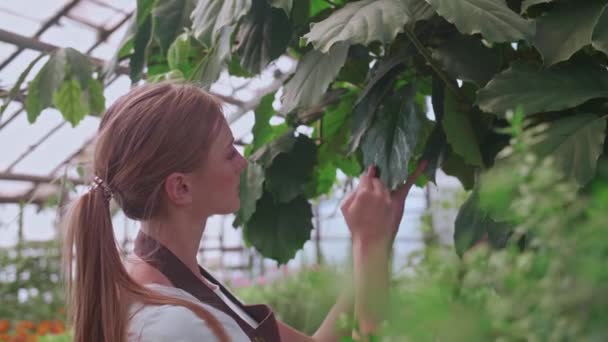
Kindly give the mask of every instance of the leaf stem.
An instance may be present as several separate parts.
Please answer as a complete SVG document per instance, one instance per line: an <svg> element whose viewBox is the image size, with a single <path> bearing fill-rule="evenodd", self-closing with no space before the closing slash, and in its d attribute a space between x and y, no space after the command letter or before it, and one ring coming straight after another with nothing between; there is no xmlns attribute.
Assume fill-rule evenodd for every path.
<svg viewBox="0 0 608 342"><path fill-rule="evenodd" d="M421 54L437 75L445 84L448 89L458 98L458 100L464 103L467 103L466 99L460 92L460 91L443 71L436 64L425 47L411 30L409 27L405 27L405 32L407 36L414 45L420 54Z"/></svg>

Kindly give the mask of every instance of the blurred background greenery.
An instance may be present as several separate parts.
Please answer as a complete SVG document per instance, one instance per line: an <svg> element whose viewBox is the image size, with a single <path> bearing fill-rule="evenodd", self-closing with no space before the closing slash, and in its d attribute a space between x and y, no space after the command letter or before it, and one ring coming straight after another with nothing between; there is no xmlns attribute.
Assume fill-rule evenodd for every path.
<svg viewBox="0 0 608 342"><path fill-rule="evenodd" d="M550 163L537 164L523 150L513 157L512 162L530 167L509 168L508 178L501 168L486 174L480 186L479 206L482 210L502 212L505 222L516 228L502 247L480 242L459 257L453 248L431 242L420 252L393 279L388 319L378 335L382 341L602 341L608 340L608 268L604 265L608 253L608 185L605 176L598 177L592 186L580 192L556 173ZM61 331L62 326L46 320L63 316L60 283L48 279L58 279L57 248L54 244L21 246L21 252L2 252L0 262L15 266L13 282L3 283L0 292L2 300L1 315L11 321L14 331ZM309 334L315 331L341 291L348 285L346 266L339 268L327 266L307 268L266 284L234 289L241 299L250 303L262 302L271 305L280 319ZM26 290L49 294L21 303L18 293ZM59 335L38 341L68 341L66 336ZM352 329L352 318L345 317L340 323ZM45 329L41 323L28 325L24 320L35 322L47 322ZM0 330L8 331L5 321L0 321Z"/></svg>

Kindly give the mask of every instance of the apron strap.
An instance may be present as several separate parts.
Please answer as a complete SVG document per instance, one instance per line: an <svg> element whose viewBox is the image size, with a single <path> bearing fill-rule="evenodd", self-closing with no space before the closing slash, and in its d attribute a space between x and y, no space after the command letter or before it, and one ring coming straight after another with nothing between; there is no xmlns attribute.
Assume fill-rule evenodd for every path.
<svg viewBox="0 0 608 342"><path fill-rule="evenodd" d="M139 257L162 273L176 287L188 292L202 302L208 304L232 317L247 336L253 341L261 341L280 342L280 337L276 320L272 311L267 305L245 305L241 302L206 270L199 266L199 273L213 284L217 285L224 294L237 305L259 322L258 328L254 328L242 319L211 289L203 284L199 278L174 254L166 247L150 236L140 230L134 242L134 253Z"/></svg>

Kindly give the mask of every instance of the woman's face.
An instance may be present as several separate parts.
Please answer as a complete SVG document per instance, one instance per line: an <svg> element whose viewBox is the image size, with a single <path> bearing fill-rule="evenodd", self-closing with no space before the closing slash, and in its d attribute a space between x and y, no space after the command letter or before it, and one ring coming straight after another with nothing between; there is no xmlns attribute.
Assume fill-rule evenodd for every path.
<svg viewBox="0 0 608 342"><path fill-rule="evenodd" d="M241 172L246 168L247 164L246 160L234 146L234 139L231 131L226 121L223 118L216 137L212 143L206 159L203 166L193 174L196 192L195 190L193 194L193 204L194 208L198 213L202 212L213 215L216 214L227 214L236 212L239 208L240 204L239 189Z"/></svg>

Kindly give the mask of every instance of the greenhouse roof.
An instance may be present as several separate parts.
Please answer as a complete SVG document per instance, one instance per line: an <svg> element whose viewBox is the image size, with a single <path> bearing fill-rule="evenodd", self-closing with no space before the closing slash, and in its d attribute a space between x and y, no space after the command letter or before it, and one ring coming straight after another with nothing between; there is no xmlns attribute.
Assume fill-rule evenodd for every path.
<svg viewBox="0 0 608 342"><path fill-rule="evenodd" d="M5 97L28 65L42 53L47 53L61 47L71 47L89 56L95 65L102 66L113 57L126 33L136 4L136 0L58 0L50 1L23 0L2 2L0 6L0 97ZM90 160L86 156L91 150L91 144L99 122L99 117L88 116L74 128L54 109L45 109L34 124L29 123L22 103L27 85L44 63L38 62L28 75L15 100L11 102L0 119L0 145L2 149L0 156L0 203L27 203L42 205L56 194L66 178L75 184L84 184L87 180L80 177L74 166ZM249 109L254 108L261 95L277 90L283 78L292 73L295 63L289 57L281 57L259 76L249 79L230 76L225 72L210 90L222 98L225 104L224 110L237 141L247 142L253 123L253 114ZM128 66L120 66L116 75L108 80L104 92L107 107L130 88L131 82L126 73Z"/></svg>

